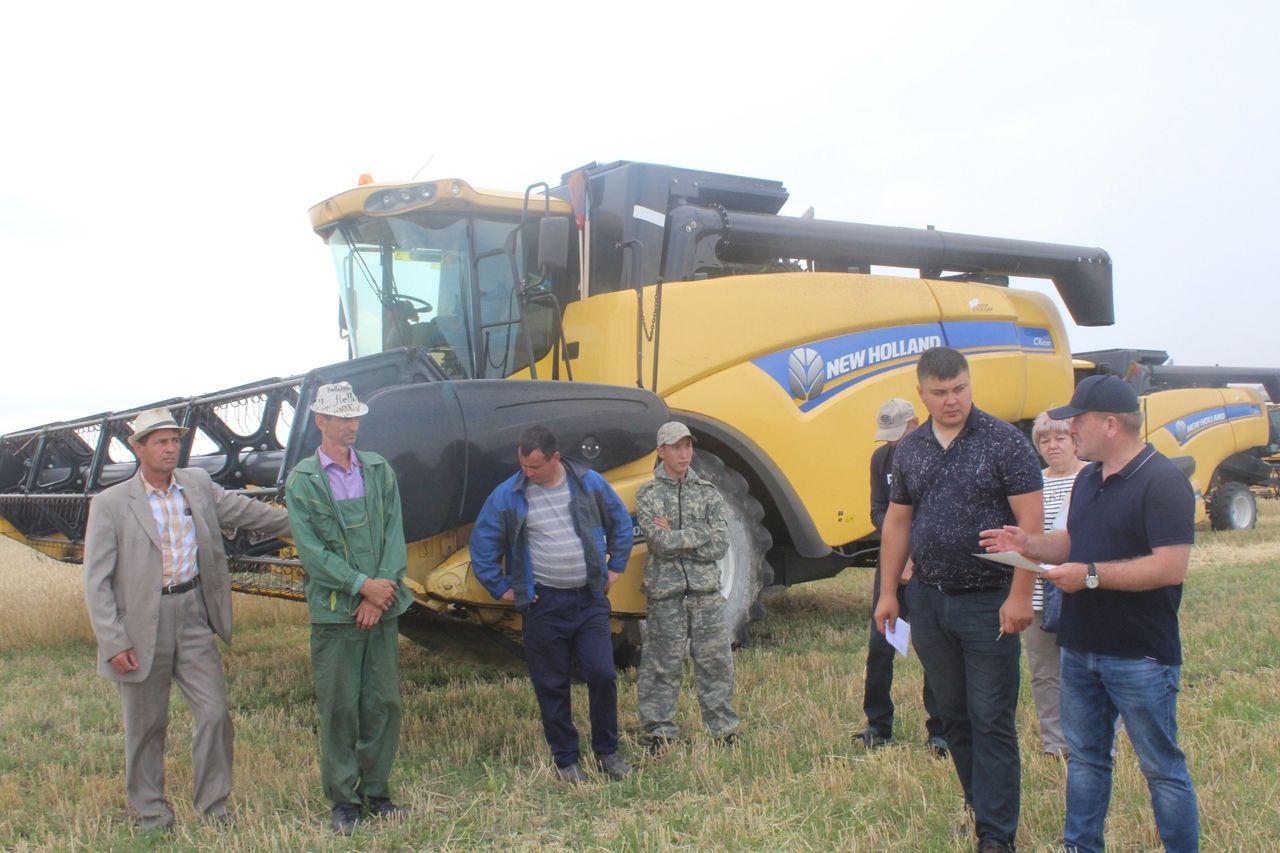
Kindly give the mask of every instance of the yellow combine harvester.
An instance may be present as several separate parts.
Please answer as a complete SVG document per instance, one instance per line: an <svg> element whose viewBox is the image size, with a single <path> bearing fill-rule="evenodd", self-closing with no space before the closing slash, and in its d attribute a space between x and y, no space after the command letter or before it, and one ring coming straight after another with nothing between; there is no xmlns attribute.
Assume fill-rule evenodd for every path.
<svg viewBox="0 0 1280 853"><path fill-rule="evenodd" d="M401 482L412 586L420 610L517 633L519 614L489 597L470 572L466 546L470 525L489 490L513 470L516 436L529 423L544 422L558 433L565 452L604 472L626 502L651 475L655 427L672 415L686 422L700 441L695 464L725 492L733 541L721 570L733 626L740 638L764 587L825 578L874 558L867 480L874 414L888 396L914 397L914 365L919 351L943 343L967 353L982 409L1021 425L1071 394L1074 363L1062 320L1048 296L1008 287L1008 276L1051 278L1077 324L1112 324L1111 259L1100 249L780 216L788 194L780 182L625 161L574 169L557 186L533 185L523 193L489 192L452 179L397 184L362 183L311 208L311 225L333 252L350 361L201 397L167 401L189 427L188 463L205 466L221 484L272 498L290 467L320 442L313 423L298 413L320 383L347 380L370 406L360 444L391 459ZM123 437L137 408L5 436L0 449L0 531L68 560L76 560L91 495L134 470ZM241 589L295 597L296 564L280 543L236 540ZM611 598L620 636L635 641L644 551L641 541ZM872 266L912 269L919 277L877 275Z"/></svg>

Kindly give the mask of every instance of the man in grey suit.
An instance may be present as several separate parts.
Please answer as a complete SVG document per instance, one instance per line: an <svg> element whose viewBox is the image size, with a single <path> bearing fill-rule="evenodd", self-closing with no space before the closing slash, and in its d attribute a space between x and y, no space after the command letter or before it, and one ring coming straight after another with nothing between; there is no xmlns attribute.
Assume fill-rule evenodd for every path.
<svg viewBox="0 0 1280 853"><path fill-rule="evenodd" d="M125 730L127 796L144 830L169 830L175 817L164 795L164 753L171 682L176 682L186 697L194 718L193 757L194 806L202 817L216 821L228 820L227 803L231 788L233 733L223 672L215 635L231 643L230 581L220 528L249 528L274 537L290 535L287 511L221 489L204 470L177 468L184 432L165 407L140 413L129 441L138 460L137 474L97 495L91 504L85 543L85 596L90 620L99 644L98 672L119 684Z"/></svg>

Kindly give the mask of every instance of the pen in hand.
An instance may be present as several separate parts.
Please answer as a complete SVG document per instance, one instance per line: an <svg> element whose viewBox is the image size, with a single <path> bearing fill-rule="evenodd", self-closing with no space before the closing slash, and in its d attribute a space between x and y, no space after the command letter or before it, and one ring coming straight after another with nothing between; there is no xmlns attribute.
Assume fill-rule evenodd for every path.
<svg viewBox="0 0 1280 853"><path fill-rule="evenodd" d="M999 641L1004 635L1004 631L1002 630L1001 629L997 636L996 641Z"/></svg>

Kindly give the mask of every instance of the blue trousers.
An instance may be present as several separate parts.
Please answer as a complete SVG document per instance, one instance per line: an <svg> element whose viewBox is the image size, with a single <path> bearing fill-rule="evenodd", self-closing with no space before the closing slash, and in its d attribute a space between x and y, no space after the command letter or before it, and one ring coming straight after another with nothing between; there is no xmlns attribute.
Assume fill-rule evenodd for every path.
<svg viewBox="0 0 1280 853"><path fill-rule="evenodd" d="M1104 849L1104 825L1112 788L1112 748L1116 717L1120 714L1148 785L1157 829L1167 851L1181 853L1199 850L1199 824L1197 799L1183 753L1177 745L1176 701L1181 669L1145 658L1123 658L1062 648L1061 653L1061 715L1069 752L1064 845L1068 850L1090 853Z"/></svg>
<svg viewBox="0 0 1280 853"><path fill-rule="evenodd" d="M618 748L617 699L616 677L610 629L610 606L607 597L594 595L587 587L568 590L536 586L536 600L523 612L523 644L529 672L539 707L545 736L557 767L567 767L579 761L579 736L571 714L571 666L576 658L580 675L587 684L593 751L598 757L613 754Z"/></svg>
<svg viewBox="0 0 1280 853"><path fill-rule="evenodd" d="M1020 810L1020 769L1015 718L1020 676L1020 641L1017 635L1000 636L999 610L1008 595L1007 588L952 596L918 581L908 584L907 592L911 613L911 640L921 660L943 719L944 733L967 804L973 808L977 837L1014 845Z"/></svg>

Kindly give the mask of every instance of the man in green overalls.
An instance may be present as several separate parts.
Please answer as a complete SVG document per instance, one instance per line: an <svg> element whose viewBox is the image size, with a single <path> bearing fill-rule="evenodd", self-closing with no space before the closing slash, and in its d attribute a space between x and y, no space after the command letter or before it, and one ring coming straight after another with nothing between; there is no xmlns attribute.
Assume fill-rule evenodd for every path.
<svg viewBox="0 0 1280 853"><path fill-rule="evenodd" d="M296 546L305 572L304 587L311 617L311 651L320 723L322 785L332 804L332 830L349 835L363 818L399 817L405 810L391 801L387 779L398 747L401 719L398 671L398 617L411 604L411 593L402 583L407 564L399 490L393 470L381 455L354 450L359 424L368 407L359 402L348 382L320 386L311 408L323 440L316 454L299 461L286 480L286 498Z"/></svg>

